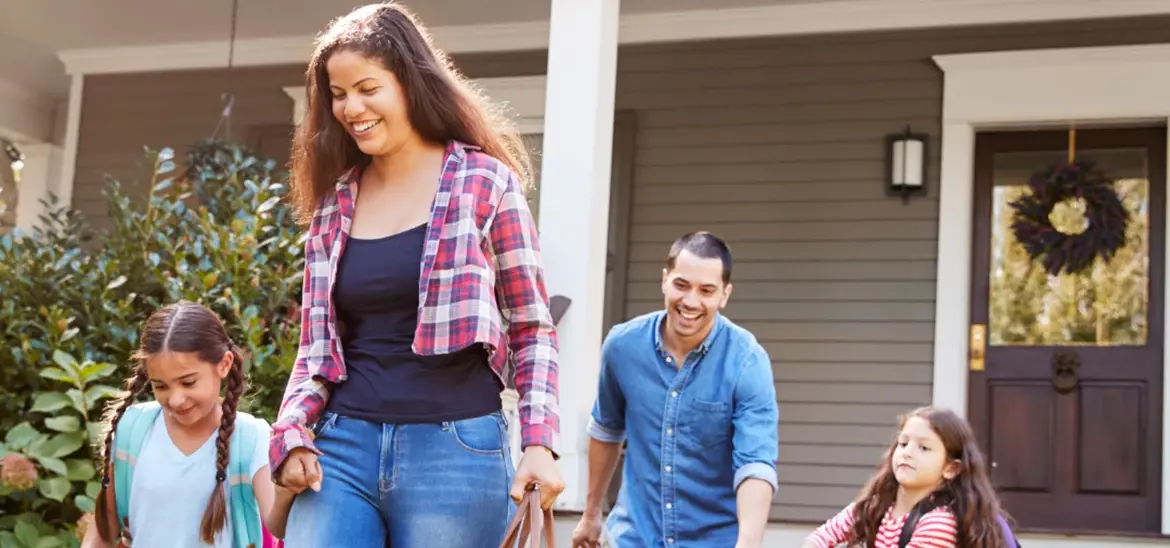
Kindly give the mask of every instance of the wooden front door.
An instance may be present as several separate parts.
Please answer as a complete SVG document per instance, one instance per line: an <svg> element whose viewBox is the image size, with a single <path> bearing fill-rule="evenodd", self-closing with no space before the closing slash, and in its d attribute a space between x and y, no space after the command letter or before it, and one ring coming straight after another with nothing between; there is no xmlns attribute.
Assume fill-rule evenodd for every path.
<svg viewBox="0 0 1170 548"><path fill-rule="evenodd" d="M969 417L988 456L991 477L1020 529L1071 532L1157 532L1160 528L1162 431L1163 323L1166 145L1166 128L1077 130L1074 149L1078 160L1092 160L1112 180L1131 216L1125 245L1108 265L1100 260L1082 274L1052 276L1020 246L1012 234L1013 211L1009 204L1024 193L1031 173L1068 159L1069 133L1065 131L983 133L976 137L972 310L973 351L984 341L982 370L977 359L969 360ZM1074 208L1060 208L1050 217L1061 232L1076 233L1086 225Z"/></svg>

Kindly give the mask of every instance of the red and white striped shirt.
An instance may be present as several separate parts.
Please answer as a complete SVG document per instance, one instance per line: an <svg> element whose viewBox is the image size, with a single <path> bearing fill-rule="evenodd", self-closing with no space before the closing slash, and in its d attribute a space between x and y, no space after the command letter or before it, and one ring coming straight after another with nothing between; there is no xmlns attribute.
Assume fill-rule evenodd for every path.
<svg viewBox="0 0 1170 548"><path fill-rule="evenodd" d="M940 507L925 514L919 519L912 536L906 548L955 548L957 544L957 521L948 507ZM850 505L811 534L809 539L815 542L818 548L832 548L846 542L854 519L854 504ZM881 523L874 548L898 548L902 528L907 518L908 514L893 518L893 505L891 505Z"/></svg>

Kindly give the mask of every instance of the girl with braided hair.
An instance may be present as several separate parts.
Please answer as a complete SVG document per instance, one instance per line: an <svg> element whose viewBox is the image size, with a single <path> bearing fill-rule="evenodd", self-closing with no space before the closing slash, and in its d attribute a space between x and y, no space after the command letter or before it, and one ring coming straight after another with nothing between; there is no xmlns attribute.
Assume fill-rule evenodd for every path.
<svg viewBox="0 0 1170 548"><path fill-rule="evenodd" d="M212 311L197 303L182 301L159 310L148 318L142 331L132 376L125 381L125 392L109 404L106 413L107 431L101 451L107 464L97 502L94 527L88 529L83 547L130 546L133 540L140 546L243 548L262 538L264 527L282 537L292 492L274 487L268 471L267 451L270 428L266 422L236 409L246 386L242 351L231 342L221 321ZM136 404L135 400L149 385L156 401Z"/></svg>

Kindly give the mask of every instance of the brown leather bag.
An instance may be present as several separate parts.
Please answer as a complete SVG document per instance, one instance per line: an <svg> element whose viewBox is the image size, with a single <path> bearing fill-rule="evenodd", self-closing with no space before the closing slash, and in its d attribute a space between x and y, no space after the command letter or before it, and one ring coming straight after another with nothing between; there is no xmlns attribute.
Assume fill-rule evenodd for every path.
<svg viewBox="0 0 1170 548"><path fill-rule="evenodd" d="M542 535L547 548L556 548L553 514L552 509L542 510L540 506L540 495L539 484L534 484L528 491L518 506L513 518L507 529L501 548L541 548L541 541Z"/></svg>

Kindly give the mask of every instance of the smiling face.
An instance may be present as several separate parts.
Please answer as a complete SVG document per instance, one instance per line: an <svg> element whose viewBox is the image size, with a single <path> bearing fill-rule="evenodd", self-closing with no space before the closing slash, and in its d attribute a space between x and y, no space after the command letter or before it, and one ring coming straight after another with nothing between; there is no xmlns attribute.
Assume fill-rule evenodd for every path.
<svg viewBox="0 0 1170 548"><path fill-rule="evenodd" d="M719 258L702 258L684 249L678 255L672 268L664 269L662 284L667 316L664 336L675 338L691 345L699 343L708 334L715 320L716 313L726 305L732 289L731 284L724 284L723 261Z"/></svg>
<svg viewBox="0 0 1170 548"><path fill-rule="evenodd" d="M231 369L233 361L232 353L226 353L219 363L214 364L202 361L196 353L164 352L146 359L146 370L155 397L169 417L183 426L192 426L212 416L220 407L219 396L222 382Z"/></svg>
<svg viewBox="0 0 1170 548"><path fill-rule="evenodd" d="M950 458L942 440L932 427L927 419L915 416L908 419L898 436L898 440L891 457L891 465L899 485L906 490L934 490L946 480L955 478L960 468L959 462Z"/></svg>
<svg viewBox="0 0 1170 548"><path fill-rule="evenodd" d="M397 77L385 67L381 61L367 57L351 50L341 50L333 54L326 64L332 98L332 113L344 129L354 140L361 151L369 156L385 156L401 149L404 145L420 139L409 121L406 95Z"/></svg>

